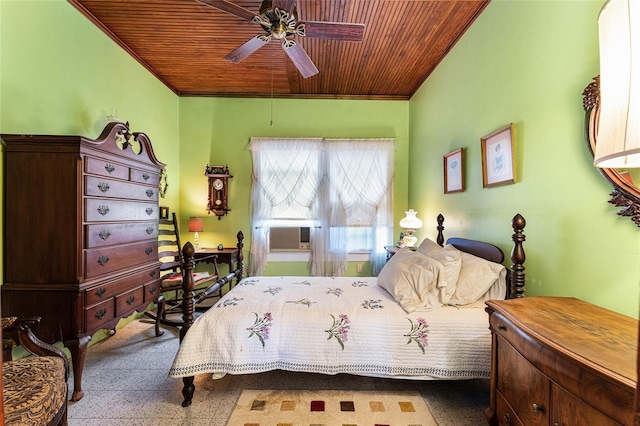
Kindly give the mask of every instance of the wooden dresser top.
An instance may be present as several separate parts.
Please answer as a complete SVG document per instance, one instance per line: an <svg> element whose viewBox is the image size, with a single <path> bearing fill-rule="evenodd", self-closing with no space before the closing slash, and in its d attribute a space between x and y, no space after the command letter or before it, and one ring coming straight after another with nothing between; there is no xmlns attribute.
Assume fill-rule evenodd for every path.
<svg viewBox="0 0 640 426"><path fill-rule="evenodd" d="M619 376L619 379L634 387L637 380L636 364L638 335L638 321L632 318L583 301L575 298L557 297L527 297L516 299L486 301L488 312L492 310L500 313L525 332L545 345L572 358L579 358L582 363L606 374Z"/></svg>

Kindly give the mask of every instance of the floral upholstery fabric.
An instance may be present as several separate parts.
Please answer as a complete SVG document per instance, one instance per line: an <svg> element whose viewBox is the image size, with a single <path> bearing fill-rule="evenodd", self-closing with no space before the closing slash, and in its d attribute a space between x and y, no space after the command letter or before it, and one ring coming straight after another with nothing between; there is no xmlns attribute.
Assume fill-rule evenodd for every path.
<svg viewBox="0 0 640 426"><path fill-rule="evenodd" d="M67 393L64 364L61 358L44 356L34 356L2 363L3 396L5 421L5 425L45 425L49 423L66 403Z"/></svg>

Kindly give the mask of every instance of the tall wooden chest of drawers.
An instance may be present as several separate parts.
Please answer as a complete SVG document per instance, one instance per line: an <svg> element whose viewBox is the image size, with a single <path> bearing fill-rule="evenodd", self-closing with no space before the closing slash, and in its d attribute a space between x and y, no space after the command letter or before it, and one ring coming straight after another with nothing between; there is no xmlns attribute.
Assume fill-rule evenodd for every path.
<svg viewBox="0 0 640 426"><path fill-rule="evenodd" d="M571 426L633 425L634 415L634 395L636 384L636 364L638 324L636 320L574 298L546 297L528 297L524 298L487 302L493 339L490 407L484 412L490 424L535 426L540 425Z"/></svg>
<svg viewBox="0 0 640 426"><path fill-rule="evenodd" d="M130 133L126 124L109 123L97 140L72 136L1 135L4 151L4 180L5 202L4 225L4 282L2 286L2 312L4 316L42 316L42 321L38 328L39 337L49 342L62 341L71 351L74 374L73 401L83 397L81 381L87 344L98 329L113 329L119 320L145 308L160 297L159 264L157 249L158 221L158 183L163 164L156 159L150 142L144 133Z"/></svg>

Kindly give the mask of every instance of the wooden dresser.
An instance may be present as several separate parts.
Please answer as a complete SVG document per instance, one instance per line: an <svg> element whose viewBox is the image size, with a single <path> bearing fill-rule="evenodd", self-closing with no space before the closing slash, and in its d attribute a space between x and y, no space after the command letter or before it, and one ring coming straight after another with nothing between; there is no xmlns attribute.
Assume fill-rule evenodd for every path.
<svg viewBox="0 0 640 426"><path fill-rule="evenodd" d="M2 135L4 152L4 180L5 202L4 227L4 283L2 287L2 311L4 316L37 315L43 317L38 329L39 338L51 342L63 341L72 354L74 377L73 401L83 397L81 382L87 344L98 329L113 329L120 319L145 308L159 297L159 263L157 251L158 219L158 177L164 165L157 160L147 136L141 133L131 134L124 123L109 123L97 140L73 136Z"/></svg>
<svg viewBox="0 0 640 426"><path fill-rule="evenodd" d="M540 425L578 426L619 425L632 425L634 417L634 395L636 384L636 365L638 321L574 298L542 297L525 298L487 302L493 340L490 406L484 413L490 424L535 426Z"/></svg>

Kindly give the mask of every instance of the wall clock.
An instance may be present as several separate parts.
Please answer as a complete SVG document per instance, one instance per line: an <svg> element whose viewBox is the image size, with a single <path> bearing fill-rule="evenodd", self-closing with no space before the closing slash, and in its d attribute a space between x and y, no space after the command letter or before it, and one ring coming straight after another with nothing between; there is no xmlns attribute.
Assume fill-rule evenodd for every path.
<svg viewBox="0 0 640 426"><path fill-rule="evenodd" d="M219 220L231 210L228 207L228 179L234 177L229 173L228 166L211 166L207 165L205 169L205 175L208 179L208 193L207 210L209 214L213 212L217 216Z"/></svg>

